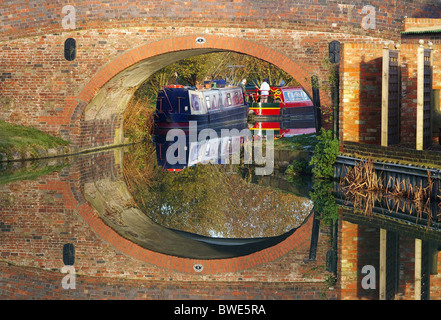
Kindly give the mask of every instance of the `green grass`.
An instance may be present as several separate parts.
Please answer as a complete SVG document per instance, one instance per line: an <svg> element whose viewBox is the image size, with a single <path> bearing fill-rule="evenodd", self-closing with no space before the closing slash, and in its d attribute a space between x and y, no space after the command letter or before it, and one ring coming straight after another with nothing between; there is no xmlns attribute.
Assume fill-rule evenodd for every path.
<svg viewBox="0 0 441 320"><path fill-rule="evenodd" d="M9 158L13 152L17 152L23 155L27 152L30 152L31 156L36 157L38 156L38 150L41 149L45 150L62 146L68 146L70 143L60 138L52 136L34 128L17 125L13 125L3 121L0 121L0 153L5 153Z"/></svg>
<svg viewBox="0 0 441 320"><path fill-rule="evenodd" d="M318 141L315 133L311 134L306 134L298 135L290 137L285 137L278 139L274 141L274 145L275 149L284 150L302 150L306 148L313 150Z"/></svg>
<svg viewBox="0 0 441 320"><path fill-rule="evenodd" d="M0 185L6 184L19 181L28 180L34 180L40 177L51 173L54 171L58 171L62 169L68 165L66 164L62 164L50 166L39 167L38 164L35 164L30 167L22 168L15 170L8 169L0 173Z"/></svg>

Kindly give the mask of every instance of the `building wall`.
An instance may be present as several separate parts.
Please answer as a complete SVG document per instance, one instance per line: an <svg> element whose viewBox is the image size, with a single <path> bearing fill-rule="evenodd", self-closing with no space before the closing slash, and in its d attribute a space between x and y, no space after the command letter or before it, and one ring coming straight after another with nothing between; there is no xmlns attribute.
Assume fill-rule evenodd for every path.
<svg viewBox="0 0 441 320"><path fill-rule="evenodd" d="M342 300L363 300L361 299L375 300L379 300L379 255L380 231L378 228L350 222L343 219L340 223L339 236L339 261L340 283L339 288ZM399 273L398 287L394 299L397 300L414 300L415 288L414 284L415 274L415 237L403 234L399 234L398 257L398 263ZM438 274L430 276L430 300L441 300L440 280L441 263L441 255L438 253ZM375 268L376 276L376 285L375 289L363 289L362 282L367 273L362 273L362 267L369 264Z"/></svg>
<svg viewBox="0 0 441 320"><path fill-rule="evenodd" d="M340 67L340 114L339 112L340 141L357 141L372 144L379 144L381 136L381 82L382 60L382 44L371 44L345 43L343 46L342 59Z"/></svg>
<svg viewBox="0 0 441 320"><path fill-rule="evenodd" d="M381 145L381 109L382 87L382 60L384 44L344 44L340 69L340 134L340 141L363 142L361 143ZM417 56L418 44L410 43L403 43L398 49L400 53L401 91L400 124L400 144L415 147L416 137L417 84ZM433 88L439 88L441 84L440 72L441 64L439 57L439 45L434 45L432 50L433 58ZM395 50L390 43L388 47ZM426 42L425 47L428 47Z"/></svg>
<svg viewBox="0 0 441 320"><path fill-rule="evenodd" d="M123 3L79 1L75 2L75 29L64 29L63 24L67 14L62 12L62 6L54 5L50 2L26 3L11 0L1 8L0 77L0 120L32 126L52 134L63 137L83 149L117 144L122 141L122 116L125 106L138 85L156 70L179 58L168 54L180 52L184 57L192 49L229 50L251 55L269 61L294 76L311 95L311 75L319 75L322 87L321 96L325 120L330 114L330 95L326 88L328 70L322 63L328 56L328 43L334 39L344 43L377 43L387 39L398 39L404 16L421 17L434 17L439 4L429 0L395 2L373 1L367 9L362 1L352 1L350 5L331 0L314 3L305 0L294 3L283 1L244 1L224 2L198 1L196 5L184 6L180 2L154 1ZM77 58L71 62L64 60L64 42L70 36L77 41ZM139 71L138 75L127 73L129 68L149 58L154 65ZM371 30L364 27L368 8L375 11L375 25ZM369 142L375 142L374 132L362 138ZM196 44L196 39L202 36L210 40L203 44ZM368 70L374 66L364 65Z"/></svg>

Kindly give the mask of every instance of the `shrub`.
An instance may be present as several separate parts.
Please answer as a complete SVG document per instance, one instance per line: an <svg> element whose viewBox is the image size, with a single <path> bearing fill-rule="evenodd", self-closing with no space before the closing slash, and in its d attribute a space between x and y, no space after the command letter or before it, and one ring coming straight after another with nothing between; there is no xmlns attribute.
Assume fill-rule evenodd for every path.
<svg viewBox="0 0 441 320"><path fill-rule="evenodd" d="M315 147L310 163L313 166L312 171L314 177L317 178L327 179L333 178L334 170L333 166L337 157L339 153L339 145L338 140L333 138L332 130L326 130L322 129L317 137L318 142Z"/></svg>
<svg viewBox="0 0 441 320"><path fill-rule="evenodd" d="M288 180L301 175L307 175L311 173L311 172L308 161L304 160L305 159L301 159L299 160L295 160L289 165L288 166L285 172L286 176L287 176Z"/></svg>

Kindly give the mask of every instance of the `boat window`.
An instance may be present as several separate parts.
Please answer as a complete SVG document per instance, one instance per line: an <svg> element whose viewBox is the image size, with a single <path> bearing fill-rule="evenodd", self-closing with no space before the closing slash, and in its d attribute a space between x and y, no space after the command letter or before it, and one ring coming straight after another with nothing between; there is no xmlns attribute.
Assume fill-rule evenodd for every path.
<svg viewBox="0 0 441 320"><path fill-rule="evenodd" d="M234 104L237 105L239 104L239 94L236 90L234 94Z"/></svg>
<svg viewBox="0 0 441 320"><path fill-rule="evenodd" d="M191 101L192 107L194 111L199 111L200 107L199 109L199 98L198 96L193 94L192 96L191 94Z"/></svg>
<svg viewBox="0 0 441 320"><path fill-rule="evenodd" d="M212 109L216 109L218 108L216 104L216 96L214 95L212 95L210 101L210 108ZM207 102L208 104L208 101Z"/></svg>
<svg viewBox="0 0 441 320"><path fill-rule="evenodd" d="M309 99L308 95L304 92L302 92L304 99L305 100L309 100Z"/></svg>
<svg viewBox="0 0 441 320"><path fill-rule="evenodd" d="M308 100L307 95L302 91L287 91L285 92L284 93L284 98L285 102L292 102L303 101Z"/></svg>
<svg viewBox="0 0 441 320"><path fill-rule="evenodd" d="M239 104L241 105L244 104L244 98L243 93L244 92L240 91L238 93Z"/></svg>
<svg viewBox="0 0 441 320"><path fill-rule="evenodd" d="M209 109L211 109L210 98L211 97L207 96L204 98L206 99L206 103L207 109L211 110Z"/></svg>
<svg viewBox="0 0 441 320"><path fill-rule="evenodd" d="M230 93L227 93L226 101L226 105L229 106L233 105L232 104L231 95Z"/></svg>

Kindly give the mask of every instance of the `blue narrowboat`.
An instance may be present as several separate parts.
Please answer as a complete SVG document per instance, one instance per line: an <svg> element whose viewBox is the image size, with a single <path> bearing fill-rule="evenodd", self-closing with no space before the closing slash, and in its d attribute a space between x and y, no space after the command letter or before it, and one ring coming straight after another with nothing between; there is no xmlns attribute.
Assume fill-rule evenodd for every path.
<svg viewBox="0 0 441 320"><path fill-rule="evenodd" d="M158 94L155 116L155 124L162 128L180 128L184 129L188 128L190 121L196 121L199 128L206 126L213 127L227 123L232 123L246 121L248 114L249 107L244 98L244 93L241 87L232 87L228 86L220 88L214 88L197 90L191 87L185 87L181 85L170 85L161 90Z"/></svg>
<svg viewBox="0 0 441 320"><path fill-rule="evenodd" d="M189 133L184 130L174 133L174 135L179 135L183 137L185 141L185 146L176 147L175 136L172 141L167 140L167 135L173 129L164 129L158 128L154 131L153 140L155 144L158 165L168 171L181 171L186 168L199 164L223 164L225 159L238 155L240 156L241 148L243 141L247 138L234 134L235 130L239 132L249 127L246 121L225 124L225 127L214 130L216 136L205 139L190 141ZM203 129L199 127L195 133L198 137ZM173 158L176 162L171 161L169 152L172 152ZM224 129L228 130L228 134L221 134Z"/></svg>

